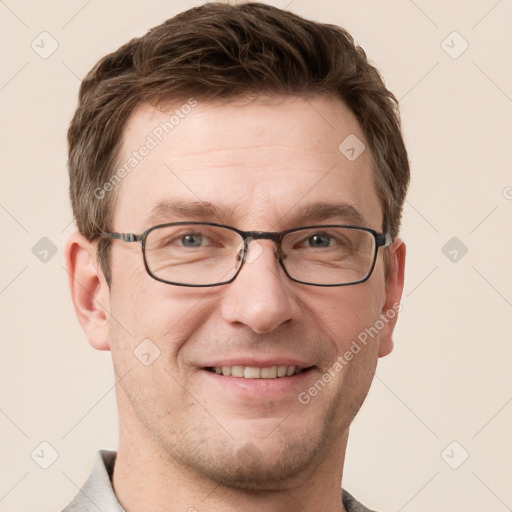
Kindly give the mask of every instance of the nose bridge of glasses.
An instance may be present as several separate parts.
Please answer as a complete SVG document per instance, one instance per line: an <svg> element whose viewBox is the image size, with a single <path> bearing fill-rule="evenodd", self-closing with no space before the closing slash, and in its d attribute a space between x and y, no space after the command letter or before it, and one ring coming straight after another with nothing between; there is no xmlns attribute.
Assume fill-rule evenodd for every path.
<svg viewBox="0 0 512 512"><path fill-rule="evenodd" d="M245 239L264 240L262 239L271 240L277 242L281 238L281 233L277 232L255 231L249 231L243 233Z"/></svg>
<svg viewBox="0 0 512 512"><path fill-rule="evenodd" d="M259 244L257 240L268 240L274 242L276 247L274 253L279 260L281 252L280 243L282 237L281 233L277 232L253 231L243 232L242 239L243 237L243 244L244 260L250 263L260 256L263 251L263 244ZM255 244L251 244L251 242L255 242Z"/></svg>

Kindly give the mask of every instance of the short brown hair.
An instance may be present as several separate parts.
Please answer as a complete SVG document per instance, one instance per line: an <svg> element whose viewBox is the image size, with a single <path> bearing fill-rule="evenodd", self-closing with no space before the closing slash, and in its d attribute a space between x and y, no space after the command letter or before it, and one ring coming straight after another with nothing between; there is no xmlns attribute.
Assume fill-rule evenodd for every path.
<svg viewBox="0 0 512 512"><path fill-rule="evenodd" d="M79 231L91 241L103 231L109 231L115 202L115 192L99 200L93 192L110 180L115 170L125 124L136 106L142 102L163 103L192 97L205 101L263 94L293 96L331 95L342 100L355 115L362 129L373 156L376 187L383 211L383 232L389 232L394 239L398 234L404 200L409 181L409 163L401 132L397 100L386 87L377 69L368 62L365 52L342 27L310 21L272 6L259 3L232 5L212 2L183 12L148 31L143 37L134 39L103 58L91 69L81 84L78 107L68 130L70 190L72 208ZM106 279L110 284L109 241L101 239L97 254Z"/></svg>

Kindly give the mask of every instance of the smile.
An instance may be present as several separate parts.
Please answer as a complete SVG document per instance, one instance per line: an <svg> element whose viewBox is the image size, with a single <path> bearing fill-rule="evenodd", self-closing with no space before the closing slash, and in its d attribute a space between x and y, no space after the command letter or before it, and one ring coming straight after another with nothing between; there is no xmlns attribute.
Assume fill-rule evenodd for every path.
<svg viewBox="0 0 512 512"><path fill-rule="evenodd" d="M234 366L229 366L205 367L206 370L219 375L243 378L248 379L272 379L295 376L302 372L304 370L298 366L276 365L268 367L261 367L236 365Z"/></svg>

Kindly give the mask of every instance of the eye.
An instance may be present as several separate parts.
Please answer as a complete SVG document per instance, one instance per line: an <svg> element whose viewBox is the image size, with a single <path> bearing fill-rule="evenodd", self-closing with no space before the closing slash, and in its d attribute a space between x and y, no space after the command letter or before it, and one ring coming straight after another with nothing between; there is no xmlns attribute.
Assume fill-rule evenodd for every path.
<svg viewBox="0 0 512 512"><path fill-rule="evenodd" d="M329 247L331 243L332 238L331 235L324 233L314 233L308 237L307 242L308 243L310 247Z"/></svg>
<svg viewBox="0 0 512 512"><path fill-rule="evenodd" d="M182 236L181 236L180 240L181 244L185 247L198 247L202 245L203 241L203 235L196 233L189 233Z"/></svg>

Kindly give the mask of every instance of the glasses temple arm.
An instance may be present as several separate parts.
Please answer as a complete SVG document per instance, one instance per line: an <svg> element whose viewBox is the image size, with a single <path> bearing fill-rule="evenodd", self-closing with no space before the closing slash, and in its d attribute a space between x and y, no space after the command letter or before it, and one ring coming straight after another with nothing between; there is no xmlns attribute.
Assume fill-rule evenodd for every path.
<svg viewBox="0 0 512 512"><path fill-rule="evenodd" d="M142 235L138 235L131 233L104 232L100 234L100 238L117 239L126 242L134 242L141 241L142 239Z"/></svg>

